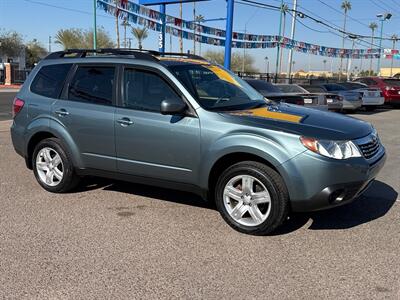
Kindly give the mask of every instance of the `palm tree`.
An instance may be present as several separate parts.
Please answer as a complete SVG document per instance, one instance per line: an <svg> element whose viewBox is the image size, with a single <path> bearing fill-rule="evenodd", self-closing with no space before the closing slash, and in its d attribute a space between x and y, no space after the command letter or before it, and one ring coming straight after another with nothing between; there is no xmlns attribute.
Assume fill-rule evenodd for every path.
<svg viewBox="0 0 400 300"><path fill-rule="evenodd" d="M393 41L393 45L392 49L395 49L396 42L399 40L399 36L395 34L394 33L391 37L392 43ZM392 54L391 59L391 67L390 76L394 75L392 74L393 64L393 58L394 54L392 52L391 56Z"/></svg>
<svg viewBox="0 0 400 300"><path fill-rule="evenodd" d="M182 11L182 2L180 2L179 13L181 22L180 25L180 29L181 31L179 37L180 53L183 53L183 42L182 33L183 35L182 28L182 16L183 18Z"/></svg>
<svg viewBox="0 0 400 300"><path fill-rule="evenodd" d="M286 15L289 10L289 8L287 4L283 4L281 8L281 12L283 16L282 36L283 38L285 35L285 31ZM283 48L280 53L279 70L279 75L281 72L282 64Z"/></svg>
<svg viewBox="0 0 400 300"><path fill-rule="evenodd" d="M371 36L371 48L373 48L374 39L374 35L375 31L378 27L377 23L373 22L372 21L369 25L369 29L370 28L372 33ZM370 61L370 65L369 72L371 76L372 74L372 56L371 54Z"/></svg>
<svg viewBox="0 0 400 300"><path fill-rule="evenodd" d="M343 32L342 45L342 49L344 48L345 42L345 34L346 30L347 14L350 9L351 11L352 5L351 7L351 2L347 0L343 0L342 4L341 5L341 9L344 10L344 19ZM340 65L339 76L339 80L341 79L342 67L343 61L343 57L341 54Z"/></svg>
<svg viewBox="0 0 400 300"><path fill-rule="evenodd" d="M60 44L62 45L64 49L79 48L81 48L81 46L83 38L83 34L82 30L78 29L61 29L56 33L55 38L55 43Z"/></svg>
<svg viewBox="0 0 400 300"><path fill-rule="evenodd" d="M120 48L120 42L119 25L119 12L118 5L120 4L120 0L114 0L115 8L115 24L116 32L117 44L117 48Z"/></svg>
<svg viewBox="0 0 400 300"><path fill-rule="evenodd" d="M141 51L142 47L142 43L144 39L145 40L148 36L148 31L146 27L141 28L135 27L137 28L132 28L132 33L133 35L136 39L138 43L138 47Z"/></svg>
<svg viewBox="0 0 400 300"><path fill-rule="evenodd" d="M324 68L323 70L325 73L326 67L327 60L325 58L323 61Z"/></svg>
<svg viewBox="0 0 400 300"><path fill-rule="evenodd" d="M205 19L203 15L199 14L201 15L197 15L195 19L195 21L199 26L202 21L203 23ZM200 39L199 46L199 55L201 55L201 41ZM200 31L200 35L201 37L201 33Z"/></svg>

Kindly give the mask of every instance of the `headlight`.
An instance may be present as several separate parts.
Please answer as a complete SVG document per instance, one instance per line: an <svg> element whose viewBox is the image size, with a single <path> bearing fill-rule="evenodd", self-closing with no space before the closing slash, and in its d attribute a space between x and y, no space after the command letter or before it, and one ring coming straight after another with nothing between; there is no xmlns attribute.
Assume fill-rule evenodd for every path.
<svg viewBox="0 0 400 300"><path fill-rule="evenodd" d="M339 141L319 140L312 138L304 137L300 137L301 143L308 149L314 152L324 156L336 159L345 159L353 157L361 157L362 155L359 150L357 146L351 141Z"/></svg>

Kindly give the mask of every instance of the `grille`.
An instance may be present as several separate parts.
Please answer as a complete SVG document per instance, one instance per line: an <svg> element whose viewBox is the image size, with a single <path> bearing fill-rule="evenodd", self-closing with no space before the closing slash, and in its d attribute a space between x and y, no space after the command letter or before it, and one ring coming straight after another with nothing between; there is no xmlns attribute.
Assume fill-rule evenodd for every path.
<svg viewBox="0 0 400 300"><path fill-rule="evenodd" d="M369 141L367 143L359 144L359 146L364 156L364 157L368 159L372 157L379 151L380 145L379 138L373 135L370 135Z"/></svg>

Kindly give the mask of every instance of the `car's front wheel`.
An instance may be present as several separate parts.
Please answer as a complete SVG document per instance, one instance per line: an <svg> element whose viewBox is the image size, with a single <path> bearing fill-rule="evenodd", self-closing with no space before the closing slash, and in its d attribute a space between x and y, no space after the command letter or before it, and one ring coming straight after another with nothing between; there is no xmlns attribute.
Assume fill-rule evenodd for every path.
<svg viewBox="0 0 400 300"><path fill-rule="evenodd" d="M288 213L289 208L288 204L289 198L287 190L282 178L276 171L264 164L258 162L248 161L244 161L231 166L222 173L218 180L215 191L216 206L224 219L230 226L239 231L244 233L256 235L265 235L270 233L283 223Z"/></svg>
<svg viewBox="0 0 400 300"><path fill-rule="evenodd" d="M32 158L32 164L35 177L41 186L48 191L57 193L61 193L69 191L76 187L80 178L75 174L73 165L62 146L59 140L55 138L48 138L38 143L38 144L35 148Z"/></svg>

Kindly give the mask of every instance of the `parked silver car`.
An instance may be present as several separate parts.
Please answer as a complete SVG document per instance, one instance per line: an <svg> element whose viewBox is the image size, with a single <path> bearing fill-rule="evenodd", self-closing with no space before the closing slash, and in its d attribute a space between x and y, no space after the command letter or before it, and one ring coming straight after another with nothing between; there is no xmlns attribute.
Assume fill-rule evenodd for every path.
<svg viewBox="0 0 400 300"><path fill-rule="evenodd" d="M300 85L298 86L312 94L317 95L322 95L326 97L326 101L328 106L328 109L334 111L341 111L343 107L343 97L339 95L331 93L327 93L324 88L318 86L312 85Z"/></svg>
<svg viewBox="0 0 400 300"><path fill-rule="evenodd" d="M338 84L332 83L324 83L326 84L322 84L316 85L324 89L325 92L333 93L339 95L343 97L343 105L342 109L345 110L355 110L359 109L362 105L362 93L355 91L350 91Z"/></svg>
<svg viewBox="0 0 400 300"><path fill-rule="evenodd" d="M366 108L365 109L370 111L374 110L377 106L384 105L385 100L383 94L379 88L369 88L366 84L353 82L344 82L342 83L337 83L347 89L352 91L359 92L362 94L362 106Z"/></svg>

